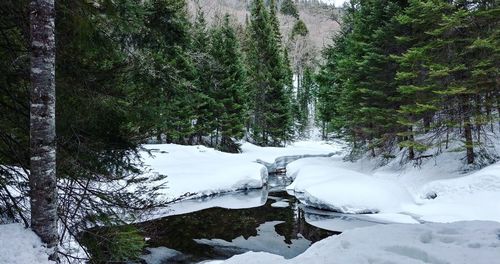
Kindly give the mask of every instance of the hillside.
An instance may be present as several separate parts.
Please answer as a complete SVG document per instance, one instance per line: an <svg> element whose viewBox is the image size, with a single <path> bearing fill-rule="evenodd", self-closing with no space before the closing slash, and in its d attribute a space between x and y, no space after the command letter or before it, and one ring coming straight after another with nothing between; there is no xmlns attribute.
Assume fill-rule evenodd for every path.
<svg viewBox="0 0 500 264"><path fill-rule="evenodd" d="M332 19L332 15L337 13L338 9L333 6L312 1L300 2L298 6L301 18L305 23L309 31L309 39L314 48L319 51L324 45L331 41L331 37L339 28L339 24ZM198 2L201 6L208 20L210 21L218 14L223 14L228 13L234 16L239 24L244 24L246 16L249 15L249 0L205 0L201 1L195 0L188 0L190 13L194 16ZM287 43L296 18L280 14L281 31L286 44Z"/></svg>

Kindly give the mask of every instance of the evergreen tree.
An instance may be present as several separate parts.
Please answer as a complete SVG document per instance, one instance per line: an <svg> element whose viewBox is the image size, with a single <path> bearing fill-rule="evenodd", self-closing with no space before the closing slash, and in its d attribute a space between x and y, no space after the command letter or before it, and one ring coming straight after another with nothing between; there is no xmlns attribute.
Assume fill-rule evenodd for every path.
<svg viewBox="0 0 500 264"><path fill-rule="evenodd" d="M394 18L402 7L398 1L362 1L357 5L353 5L349 10L351 17L345 27L352 27L351 31L346 32L347 46L339 58L336 75L341 81L338 111L343 117L340 124L343 136L353 143L355 149L366 147L371 150L372 155L376 156L376 148L383 152L388 152L396 135L397 127L395 119L398 106L396 85L394 79L396 64L388 55L398 53L399 46L395 44L394 33L396 29Z"/></svg>
<svg viewBox="0 0 500 264"><path fill-rule="evenodd" d="M401 138L399 145L408 148L408 157L411 161L415 158L416 152L421 152L426 150L431 146L417 140L418 134L423 134L429 131L430 123L431 118L438 109L438 101L433 91L433 85L426 81L428 73L427 65L429 65L431 59L427 53L432 37L428 32L437 26L442 21L442 14L449 12L449 5L442 1L410 1L409 5L397 19L401 26L403 35L398 37L399 43L407 47L406 51L400 56L393 56L399 64L399 68L395 79L399 84L398 91L400 95L401 106L398 112L398 121L402 126L399 135Z"/></svg>
<svg viewBox="0 0 500 264"><path fill-rule="evenodd" d="M148 123L156 123L156 133L159 140L163 134L169 142L186 143L187 139L194 134L192 121L196 119L195 107L200 95L194 86L195 70L192 60L188 53L191 46L190 25L187 13L187 6L185 0L154 0L147 4L148 15L145 25L147 29L141 42L141 47L150 62L149 68L145 68L146 72L138 73L148 77L146 86L155 89L149 92L150 102L155 106L156 111L151 112L151 107L147 106L142 112L147 116L151 116L152 120L147 120Z"/></svg>
<svg viewBox="0 0 500 264"><path fill-rule="evenodd" d="M216 104L213 94L214 93L210 84L210 77L214 59L210 53L209 47L210 41L210 33L208 29L204 14L200 6L197 11L196 19L193 26L192 34L193 42L191 50L194 64L196 68L196 76L195 85L197 94L195 104L196 123L194 129L194 133L197 138L198 143L203 144L203 136L211 135L212 132L216 130L216 110L215 112Z"/></svg>
<svg viewBox="0 0 500 264"><path fill-rule="evenodd" d="M220 143L216 142L216 147L223 151L232 152L239 152L239 147L233 140L242 138L245 125L245 104L246 98L245 93L246 77L238 40L235 31L230 22L230 16L226 13L220 25L213 29L211 40L210 53L215 63L212 68L210 84L213 90L213 98L216 103L216 108L215 112L216 120L216 137L218 141L220 133Z"/></svg>
<svg viewBox="0 0 500 264"><path fill-rule="evenodd" d="M299 17L299 12L293 0L284 0L281 2L281 6L280 11L282 14L292 16L296 18L297 20Z"/></svg>
<svg viewBox="0 0 500 264"><path fill-rule="evenodd" d="M314 75L312 71L309 67L306 67L304 71L301 89L297 90L297 104L298 104L296 116L297 121L298 125L298 132L303 133L309 122L310 111L313 101L313 94L316 87L315 81L313 75Z"/></svg>
<svg viewBox="0 0 500 264"><path fill-rule="evenodd" d="M139 35L144 29L144 7L133 0L123 0L104 3L98 7L78 0L68 2L56 0L56 41L56 93L57 168L56 173L59 196L57 214L61 241L68 241L68 237L76 238L83 230L97 221L112 224L120 223L127 213L158 205L154 201L158 187L137 186L154 179L141 178L137 158L139 144L148 136L141 133L145 127L151 127L144 122L137 122L135 115L139 110L137 98L146 98L147 88L135 72L135 68L144 65L136 52ZM1 1L0 6L0 23L7 26L1 28L0 53L0 112L0 161L4 166L0 170L0 210L3 214L8 207L9 217L27 223L29 208L24 207L24 198L29 196L25 178L30 165L29 152L29 88L29 53L30 38L25 15L29 1ZM19 197L12 197L9 190L15 190ZM58 245L63 251L67 245L63 243ZM127 188L132 184L139 188ZM109 188L102 189L104 183Z"/></svg>
<svg viewBox="0 0 500 264"><path fill-rule="evenodd" d="M290 103L290 99L286 92L282 52L278 41L276 32L271 21L276 18L271 19L269 13L266 9L262 0L255 0L253 3L250 21L249 38L248 42L249 49L247 53L248 60L251 95L253 103L252 109L253 115L253 124L252 126L254 139L258 144L265 145L277 145L281 144L290 137L291 118Z"/></svg>
<svg viewBox="0 0 500 264"><path fill-rule="evenodd" d="M374 157L380 153L390 158L393 146L398 145L406 151L408 159L416 162L435 153L423 153L431 149L441 151L442 147L448 148L450 144L457 146L459 141L464 143L454 150L464 151L467 164L490 162L495 159L486 151L489 134L486 129L493 131L498 111L494 109L498 104L498 48L498 19L494 19L499 9L496 1L462 1L452 2L440 0L413 1L352 1L347 7L341 31L334 39L335 45L327 47L323 53L326 61L318 75L319 89L319 116L325 124L350 142L354 152L368 148Z"/></svg>
<svg viewBox="0 0 500 264"><path fill-rule="evenodd" d="M301 19L297 20L292 29L291 35L293 40L296 36L306 36L309 32L306 25Z"/></svg>

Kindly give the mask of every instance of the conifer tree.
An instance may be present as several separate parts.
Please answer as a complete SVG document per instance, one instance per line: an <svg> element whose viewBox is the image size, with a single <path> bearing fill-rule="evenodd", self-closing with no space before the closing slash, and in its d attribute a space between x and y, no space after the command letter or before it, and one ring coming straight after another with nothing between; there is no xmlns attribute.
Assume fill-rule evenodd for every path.
<svg viewBox="0 0 500 264"><path fill-rule="evenodd" d="M398 145L406 151L408 159L417 162L453 145L454 150L465 151L465 160L467 164L491 162L493 156L486 152L489 134L486 128L493 132L498 110L494 110L498 103L498 48L498 19L494 19L499 9L496 1L476 1L412 0L407 1L351 1L346 10L341 31L334 39L335 45L327 47L324 51L325 62L318 76L320 101L318 106L319 116L328 126L350 142L353 150L369 150L374 157L380 154L390 157L394 146ZM423 153L433 148L434 153Z"/></svg>
<svg viewBox="0 0 500 264"><path fill-rule="evenodd" d="M142 42L151 61L150 71L154 71L154 75L148 74L152 78L149 85L157 90L151 92L151 100L157 108L155 118L157 122L157 133L159 140L163 134L169 142L186 143L186 139L193 135L193 128L192 121L196 120L195 105L199 94L195 89L194 82L195 68L188 52L191 46L190 25L187 13L187 6L185 0L153 0L148 6L147 31Z"/></svg>
<svg viewBox="0 0 500 264"><path fill-rule="evenodd" d="M193 131L199 144L203 144L203 136L211 135L216 128L216 124L215 122L216 116L215 109L216 103L214 99L213 92L210 82L210 73L213 66L213 58L209 51L210 39L210 33L208 29L204 14L200 6L197 11L196 18L192 30L192 37L193 41L191 49L193 61L196 69L196 77L194 82L196 94L195 109L196 123Z"/></svg>
<svg viewBox="0 0 500 264"><path fill-rule="evenodd" d="M299 12L293 0L283 0L281 3L280 11L282 14L292 16L296 18L297 20L299 17Z"/></svg>
<svg viewBox="0 0 500 264"><path fill-rule="evenodd" d="M213 98L216 103L215 115L216 121L217 141L220 133L220 142L217 142L216 147L223 151L230 152L239 152L239 147L234 140L240 139L243 135L245 123L245 111L246 107L245 103L246 99L245 93L246 77L241 54L239 42L234 29L230 22L230 16L226 13L222 22L213 29L210 48L210 53L214 61L212 68L210 84L213 90Z"/></svg>
<svg viewBox="0 0 500 264"><path fill-rule="evenodd" d="M406 51L400 56L393 55L399 65L395 79L399 84L398 91L400 95L399 98L401 105L398 111L398 122L402 125L401 130L398 134L401 138L399 145L408 148L408 157L411 161L415 158L416 152L421 152L427 150L430 146L428 143L417 140L418 136L429 131L430 119L438 109L439 102L433 91L433 85L425 80L428 78L428 66L431 58L428 56L429 42L434 41L431 35L427 33L437 26L441 22L442 14L449 12L449 5L442 1L410 1L409 5L402 14L397 17L398 23L403 27L402 30L403 35L398 36L398 40L401 45L406 46Z"/></svg>
<svg viewBox="0 0 500 264"><path fill-rule="evenodd" d="M290 103L290 99L286 92L282 52L277 38L277 34L273 26L272 20L278 18L270 18L270 15L264 5L263 0L254 0L251 13L247 56L248 60L251 95L253 103L252 109L253 115L253 124L252 126L254 139L258 144L265 145L280 145L290 137L291 118Z"/></svg>

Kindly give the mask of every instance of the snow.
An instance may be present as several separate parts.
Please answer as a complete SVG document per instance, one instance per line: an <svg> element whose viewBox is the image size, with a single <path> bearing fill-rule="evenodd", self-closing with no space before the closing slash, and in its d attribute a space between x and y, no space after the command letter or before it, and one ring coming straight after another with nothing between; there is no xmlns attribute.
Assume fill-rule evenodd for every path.
<svg viewBox="0 0 500 264"><path fill-rule="evenodd" d="M288 202L284 201L279 201L274 203L273 204L272 202L271 207L281 208L285 208L290 206Z"/></svg>
<svg viewBox="0 0 500 264"><path fill-rule="evenodd" d="M246 191L240 191L232 193L227 193L219 195L215 195L184 200L171 204L167 208L153 212L153 214L148 216L148 219L152 219L169 216L185 214L215 207L230 209L241 209L258 207L263 205L266 203L268 196L268 191L264 188L262 189L258 189Z"/></svg>
<svg viewBox="0 0 500 264"><path fill-rule="evenodd" d="M212 262L229 264L236 263L286 263L290 264L299 263L332 263L399 263L416 264L427 263L442 264L446 263L463 264L471 263L480 264L489 264L493 261L500 259L500 222L470 221L468 222L457 222L449 224L429 223L419 225L407 224L397 224L379 225L348 230L340 235L327 238L312 245L308 250L294 258L287 260L280 256L262 252L251 252L235 256L223 262Z"/></svg>
<svg viewBox="0 0 500 264"><path fill-rule="evenodd" d="M49 253L37 235L30 230L25 228L19 224L5 224L0 226L0 264L54 264L55 262L47 260Z"/></svg>
<svg viewBox="0 0 500 264"><path fill-rule="evenodd" d="M500 222L500 165L500 161L473 173L463 174L459 171L460 163L456 153L445 153L433 160L429 160L420 167L414 167L409 165L403 166L394 162L382 167L377 167L373 160L362 159L354 163L343 161L339 155L327 158L306 158L287 164L287 175L295 181L286 189L305 204L317 208L346 213L376 213L368 216L374 221L407 223L432 222L450 222L472 220L487 220Z"/></svg>
<svg viewBox="0 0 500 264"><path fill-rule="evenodd" d="M240 158L238 154L231 154L225 153L209 148L202 146L183 146L172 144L165 144L161 145L145 145L144 147L152 151L153 156L150 156L145 153L142 154L144 163L155 172L163 175L167 175L167 188L164 194L167 198L177 198L187 193L202 196L231 191L254 188L260 188L267 180L267 169L262 165Z"/></svg>
<svg viewBox="0 0 500 264"><path fill-rule="evenodd" d="M500 201L500 162L475 172L464 175L460 170L460 153L446 152L435 158L426 160L420 167L415 167L411 164L401 165L398 158L381 167L376 160L366 158L353 162L344 161L342 156L343 144L338 142L328 143L321 141L300 141L284 147L260 147L246 142L242 143L242 154L229 154L201 146L183 146L171 144L153 145L145 145L144 148L151 150L152 156L142 152L144 162L151 172L167 175L166 182L167 189L162 191L165 198L175 199L187 193L192 200L172 205L170 210L159 210L160 216L186 213L212 207L246 208L263 205L267 194L255 193L244 197L244 202L239 203L237 197L227 196L206 198L217 194L264 187L268 180L268 168L273 169L286 166L287 176L292 183L287 187L287 191L298 198L305 205L321 209L352 214L369 213L367 222L390 223L450 222L468 220L483 220L500 221L500 205L496 201ZM328 222L336 223L337 221L324 219L314 225L326 226ZM272 206L287 206L282 202L277 202ZM248 198L253 196L252 202L248 203Z"/></svg>
<svg viewBox="0 0 500 264"><path fill-rule="evenodd" d="M331 5L335 5L335 7L342 7L343 5L346 1L344 0L320 0L321 2L326 3Z"/></svg>
<svg viewBox="0 0 500 264"><path fill-rule="evenodd" d="M295 165L287 167L287 172L295 176L295 181L287 189L292 190L300 201L307 205L319 208L345 213L370 213L387 212L391 213L401 211L403 205L414 203L413 199L408 191L400 185L392 181L372 177L359 172L343 168L339 168L338 165L329 158L312 158L296 161L300 166Z"/></svg>
<svg viewBox="0 0 500 264"><path fill-rule="evenodd" d="M199 197L238 190L260 188L267 182L268 172L264 165L257 163L258 160L273 164L276 159L284 156L309 155L329 155L340 150L338 145L332 145L319 141L317 142L297 142L284 148L276 147L261 147L248 143L242 143L242 153L232 154L221 152L214 149L202 146L184 146L172 144L143 145L144 148L151 151L151 155L144 151L140 154L146 167L150 168L152 174L167 175L166 182L167 188L163 192L164 198L174 199L186 194L190 194Z"/></svg>

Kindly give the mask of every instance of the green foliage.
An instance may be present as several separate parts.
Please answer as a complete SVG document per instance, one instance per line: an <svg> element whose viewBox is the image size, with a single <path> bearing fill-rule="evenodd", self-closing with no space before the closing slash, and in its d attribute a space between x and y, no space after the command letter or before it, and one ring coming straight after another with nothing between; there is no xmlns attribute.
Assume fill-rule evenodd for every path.
<svg viewBox="0 0 500 264"><path fill-rule="evenodd" d="M281 4L280 12L285 15L292 16L296 18L297 20L299 17L299 12L293 0L283 0Z"/></svg>
<svg viewBox="0 0 500 264"><path fill-rule="evenodd" d="M252 6L249 29L248 28L247 51L246 53L249 76L249 84L252 120L251 125L253 137L256 142L261 145L279 145L290 138L292 121L291 108L291 99L290 90L288 86L290 82L288 66L286 63L285 54L280 45L280 37L276 14L274 11L274 3L271 7L271 13L266 9L262 0L255 0Z"/></svg>
<svg viewBox="0 0 500 264"><path fill-rule="evenodd" d="M353 148L368 147L373 155L391 152L395 144L407 149L409 159L413 159L416 152L424 152L444 140L446 148L451 141L458 141L456 135L462 135L468 163L474 163L474 149L487 138L483 125L489 123L492 129L498 105L498 81L493 77L498 75L498 59L499 23L493 16L499 12L499 5L494 1L463 1L454 3L440 0L412 1L351 1L344 18L341 31L334 39L335 45L327 47L323 52L325 61L318 76L319 89L318 116L323 122L327 122L332 130L352 143Z"/></svg>
<svg viewBox="0 0 500 264"><path fill-rule="evenodd" d="M221 24L212 30L210 54L214 60L213 63L210 81L213 91L213 98L216 103L215 111L214 113L217 133L220 133L221 141L217 146L221 150L229 152L239 152L239 147L232 139L242 139L245 125L246 95L246 75L242 60L242 56L235 30L230 23L230 15L225 15Z"/></svg>
<svg viewBox="0 0 500 264"><path fill-rule="evenodd" d="M297 20L294 25L291 33L292 37L293 38L295 38L297 36L306 36L309 32L305 23L301 20Z"/></svg>
<svg viewBox="0 0 500 264"><path fill-rule="evenodd" d="M297 130L300 134L304 132L308 124L310 113L310 107L312 107L313 99L317 89L316 81L314 79L314 75L313 70L306 66L300 84L297 88L297 105L294 112L294 115L297 125L298 123Z"/></svg>
<svg viewBox="0 0 500 264"><path fill-rule="evenodd" d="M123 226L117 226L102 228L96 228L85 231L82 235L82 243L92 255L90 262L95 264L115 262L122 262L138 260L146 244L143 236L140 234L138 229L132 225L127 225Z"/></svg>

